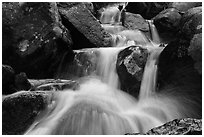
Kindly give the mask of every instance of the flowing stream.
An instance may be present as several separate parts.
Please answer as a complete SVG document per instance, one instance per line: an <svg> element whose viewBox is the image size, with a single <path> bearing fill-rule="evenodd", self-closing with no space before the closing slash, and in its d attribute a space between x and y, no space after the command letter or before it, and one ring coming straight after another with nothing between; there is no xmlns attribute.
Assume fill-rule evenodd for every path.
<svg viewBox="0 0 204 137"><path fill-rule="evenodd" d="M46 109L39 114L35 121L25 133L26 134L38 134L45 135L54 134L59 135L63 134L78 135L104 135L132 133L144 133L154 127L159 126L170 120L191 116L188 109L184 108L189 104L184 105L179 99L173 95L159 94L161 93L156 92L156 87L157 65L159 55L163 48L157 46L153 46L149 40L143 39L142 33L137 34L142 36L142 41L146 41L145 47L147 46L150 53L145 67L139 95L139 99L136 99L130 95L120 90L120 84L118 76L116 72L116 66L117 56L119 52L128 46L128 40L122 47L120 42L109 48L99 48L100 56L97 65L97 70L98 77L91 77L82 82L79 89L75 91L71 90L67 90L58 92L53 92L49 100L49 104ZM130 33L134 39L129 40L134 42L138 40L134 33ZM114 18L109 17L112 23ZM103 18L104 21L109 20L104 17ZM156 36L153 41L159 41L155 40Z"/></svg>

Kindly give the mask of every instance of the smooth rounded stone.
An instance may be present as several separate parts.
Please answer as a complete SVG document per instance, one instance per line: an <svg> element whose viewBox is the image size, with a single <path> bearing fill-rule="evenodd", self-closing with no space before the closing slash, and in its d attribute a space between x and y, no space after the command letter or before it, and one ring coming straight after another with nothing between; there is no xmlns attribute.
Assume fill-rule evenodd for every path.
<svg viewBox="0 0 204 137"><path fill-rule="evenodd" d="M170 8L166 9L161 12L156 16L153 18L153 22L157 29L160 33L175 33L179 30L181 17L182 17L178 10L174 8Z"/></svg>
<svg viewBox="0 0 204 137"><path fill-rule="evenodd" d="M3 34L2 45L3 49L2 50L2 60L4 64L10 65L15 69L16 73L25 72L29 78L43 78L52 77L53 73L58 65L64 52L69 52L71 58L72 54L71 47L72 41L69 32L61 23L56 3L48 3L50 2L43 3L39 2L37 3L33 2L23 3L11 2L9 3L3 3L2 15L2 30L2 36Z"/></svg>
<svg viewBox="0 0 204 137"><path fill-rule="evenodd" d="M3 99L2 106L2 134L5 135L14 135L23 134L29 127L34 121L39 112L45 108L48 102L49 96L50 98L50 94L48 91L47 93L43 92L30 92L22 91L4 97Z"/></svg>
<svg viewBox="0 0 204 137"><path fill-rule="evenodd" d="M126 7L126 11L129 12L136 14L140 14L144 19L150 19L157 15L160 12L164 9L167 8L167 7L169 3L167 2L129 2L127 6Z"/></svg>
<svg viewBox="0 0 204 137"><path fill-rule="evenodd" d="M31 91L39 91L37 90L44 91L59 91L59 90L61 91L67 89L75 90L79 88L79 83L76 81L69 80L55 79L43 79L39 80L29 80L29 81L32 85Z"/></svg>
<svg viewBox="0 0 204 137"><path fill-rule="evenodd" d="M202 2L171 2L168 7L171 8L175 8L181 12L185 12L189 9L195 7L202 6Z"/></svg>
<svg viewBox="0 0 204 137"><path fill-rule="evenodd" d="M202 33L202 7L197 7L195 8L190 9L182 16L181 25L181 36L182 34L184 38L185 37L188 40L192 39L195 34Z"/></svg>
<svg viewBox="0 0 204 137"><path fill-rule="evenodd" d="M62 21L63 25L69 29L72 36L73 42L74 43L73 48L74 49L90 48L97 47L109 47L111 43L111 37L101 26L99 22L89 10L87 7L87 4L86 4L82 2L77 4L76 4L71 7L69 5L67 8L66 4L67 5L66 3L62 3L58 4L58 6L59 12L62 18Z"/></svg>
<svg viewBox="0 0 204 137"><path fill-rule="evenodd" d="M202 119L186 118L182 119L176 119L166 123L165 124L158 127L156 127L150 130L144 134L138 133L128 133L125 135L202 135Z"/></svg>
<svg viewBox="0 0 204 137"><path fill-rule="evenodd" d="M147 60L148 54L147 50L137 46L131 46L121 51L118 55L116 66L116 68L119 78L121 85L121 89L137 98L139 93L140 87L141 82L144 70L145 65Z"/></svg>
<svg viewBox="0 0 204 137"><path fill-rule="evenodd" d="M2 65L2 94L6 95L7 94L11 94L15 92L16 92L15 87L14 89L15 77L15 72L13 68L7 65Z"/></svg>

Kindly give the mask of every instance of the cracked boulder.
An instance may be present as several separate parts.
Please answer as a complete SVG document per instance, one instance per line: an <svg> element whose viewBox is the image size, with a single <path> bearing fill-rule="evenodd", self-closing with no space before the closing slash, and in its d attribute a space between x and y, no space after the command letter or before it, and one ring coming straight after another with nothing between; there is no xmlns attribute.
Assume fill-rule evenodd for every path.
<svg viewBox="0 0 204 137"><path fill-rule="evenodd" d="M7 64L14 68L17 73L24 72L28 75L29 78L45 78L52 77L53 73L57 67L60 61L63 54L68 52L71 58L73 54L71 48L72 41L68 30L62 25L60 16L59 15L56 3L52 3L46 2L43 3L39 2L26 3L10 2L4 2L2 5L2 54L3 54L2 58L3 64Z"/></svg>
<svg viewBox="0 0 204 137"><path fill-rule="evenodd" d="M68 3L58 3L59 12L60 12L62 19L62 23L69 29L72 36L73 41L74 45L73 44L73 49L89 48L98 47L106 47L111 46L111 36L104 30L99 22L94 16L89 9L91 8L87 6L87 3L80 2L82 3L75 3L70 6L70 4Z"/></svg>
<svg viewBox="0 0 204 137"><path fill-rule="evenodd" d="M139 94L140 86L144 70L145 65L147 60L148 54L147 49L144 49L138 46L131 46L119 52L116 65L116 69L118 74L121 85L121 89L126 92L132 95L137 98Z"/></svg>

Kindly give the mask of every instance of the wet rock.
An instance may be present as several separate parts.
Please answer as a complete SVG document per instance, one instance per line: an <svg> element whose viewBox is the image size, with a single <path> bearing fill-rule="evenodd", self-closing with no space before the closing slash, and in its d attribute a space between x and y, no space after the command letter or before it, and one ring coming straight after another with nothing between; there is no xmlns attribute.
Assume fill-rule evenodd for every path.
<svg viewBox="0 0 204 137"><path fill-rule="evenodd" d="M75 55L73 61L69 63L65 60L60 65L55 76L57 76L54 78L61 79L77 79L84 76L88 76L95 73L97 65L97 61L99 56L99 52L98 52L97 48L91 48L89 49L75 50Z"/></svg>
<svg viewBox="0 0 204 137"><path fill-rule="evenodd" d="M29 80L32 85L32 87L31 91L39 91L37 90L44 91L59 91L59 90L61 91L66 89L70 89L75 90L79 88L79 83L75 81L70 80L52 79L42 79L40 80Z"/></svg>
<svg viewBox="0 0 204 137"><path fill-rule="evenodd" d="M29 78L41 78L52 77L53 73L58 65L62 56L65 52L69 52L71 59L72 55L72 52L70 48L72 41L69 32L61 23L57 8L56 3L49 3L47 2L43 3L37 2L39 3L23 3L21 4L13 2L8 3L3 3L2 14L2 18L3 46L3 55L2 60L4 64L7 64L13 67L17 73L24 72L28 75Z"/></svg>
<svg viewBox="0 0 204 137"><path fill-rule="evenodd" d="M23 90L28 90L32 87L31 86L30 82L29 82L26 74L22 72L21 73L16 75L15 78L15 87L18 91Z"/></svg>
<svg viewBox="0 0 204 137"><path fill-rule="evenodd" d="M201 135L202 133L202 119L184 118L186 119L176 119L167 123L163 125L152 129L145 134L148 135Z"/></svg>
<svg viewBox="0 0 204 137"><path fill-rule="evenodd" d="M160 12L168 6L168 2L129 2L127 6L126 7L127 12L130 12L135 14L139 14L145 19L150 19L157 15Z"/></svg>
<svg viewBox="0 0 204 137"><path fill-rule="evenodd" d="M195 8L190 9L182 16L181 23L181 35L187 40L191 40L194 36L196 34L202 33L202 7L197 7Z"/></svg>
<svg viewBox="0 0 204 137"><path fill-rule="evenodd" d="M44 109L47 103L47 99L49 96L49 94L44 92L26 92L22 91L22 92L17 93L7 96L3 99L2 106L2 134L5 135L23 134L34 121L39 112Z"/></svg>
<svg viewBox="0 0 204 137"><path fill-rule="evenodd" d="M79 3L71 7L66 7L63 2L60 5L58 4L60 15L61 13L62 18L62 22L71 32L74 44L73 49L89 48L96 47L104 47L111 46L111 36L107 33L104 30L98 21L89 10L86 5L87 4L81 3Z"/></svg>
<svg viewBox="0 0 204 137"><path fill-rule="evenodd" d="M178 32L180 25L180 21L182 16L181 15L177 9L173 8L170 8L166 9L161 12L156 16L153 19L153 21L157 29L160 33L166 32L167 33L174 33Z"/></svg>
<svg viewBox="0 0 204 137"><path fill-rule="evenodd" d="M11 94L15 92L16 92L16 91L14 87L15 77L15 72L13 68L7 65L2 65L2 94Z"/></svg>
<svg viewBox="0 0 204 137"><path fill-rule="evenodd" d="M190 50L194 48L191 47L189 50L189 42L185 40L180 39L175 41L174 41L167 45L164 49L160 55L159 59L158 72L158 82L161 88L171 84L177 87L186 87L187 89L191 89L192 91L196 90L194 94L199 94L202 90L202 76L200 75L198 70L202 70L194 67L196 62L192 57L192 53L200 55L200 51L199 49L198 51L196 46L194 50ZM202 59L197 59L197 56L196 59L198 62ZM191 51L191 53L188 52Z"/></svg>
<svg viewBox="0 0 204 137"><path fill-rule="evenodd" d="M183 119L176 119L172 121L168 122L161 126L157 127L154 128L150 130L146 133L145 134L135 133L129 133L125 135L202 135L202 119L185 118Z"/></svg>
<svg viewBox="0 0 204 137"><path fill-rule="evenodd" d="M159 81L161 87L165 85L172 84L178 86L183 86L193 90L194 89L196 93L200 93L202 90L202 80L201 76L202 70L201 63L202 57L201 59L202 47L201 49L202 44L201 39L202 39L201 34L202 36L202 11L201 7L196 7L198 8L193 8L188 10L182 17L181 22L181 31L179 32L177 40L175 40L168 44L162 52L159 59L158 81Z"/></svg>
<svg viewBox="0 0 204 137"><path fill-rule="evenodd" d="M145 31L149 31L149 29L148 22L139 14L135 14L127 12L125 12L125 15L124 26L129 29L133 30L137 29L136 30L138 29L147 32Z"/></svg>
<svg viewBox="0 0 204 137"><path fill-rule="evenodd" d="M185 12L189 9L195 7L202 6L202 2L171 2L168 7L171 8L175 8L180 11L183 12Z"/></svg>
<svg viewBox="0 0 204 137"><path fill-rule="evenodd" d="M119 78L121 85L121 89L132 95L137 98L139 93L140 87L141 82L144 70L145 65L147 60L148 54L147 50L137 46L131 46L121 51L118 55L116 66L116 68Z"/></svg>

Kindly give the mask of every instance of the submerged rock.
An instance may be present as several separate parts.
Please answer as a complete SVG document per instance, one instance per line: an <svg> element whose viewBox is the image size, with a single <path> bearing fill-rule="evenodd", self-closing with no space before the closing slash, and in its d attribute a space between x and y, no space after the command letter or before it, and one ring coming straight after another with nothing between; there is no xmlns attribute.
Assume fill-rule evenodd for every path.
<svg viewBox="0 0 204 137"><path fill-rule="evenodd" d="M145 134L135 133L129 133L125 135L202 135L202 119L185 118L183 119L176 119L172 121L168 122L162 126L156 127L150 130L146 133Z"/></svg>
<svg viewBox="0 0 204 137"><path fill-rule="evenodd" d="M145 65L147 60L148 54L147 50L137 46L131 46L119 52L116 65L116 69L118 74L121 85L121 89L137 98L139 93L140 87L141 82L144 70Z"/></svg>
<svg viewBox="0 0 204 137"><path fill-rule="evenodd" d="M3 55L2 60L4 64L7 64L13 67L17 73L24 72L28 75L29 78L43 78L52 77L54 71L59 63L61 58L65 52L69 52L71 58L72 54L71 47L72 41L69 32L61 23L57 8L56 3L47 3L49 2L42 3L38 2L38 3L33 2L31 3L19 3L11 2L9 3L3 3L2 14L2 32L3 36L2 45L2 53Z"/></svg>
<svg viewBox="0 0 204 137"><path fill-rule="evenodd" d="M71 31L71 33L73 40L74 44L73 49L87 48L100 47L104 47L111 46L111 36L107 33L104 30L97 19L96 19L84 3L78 3L74 5L70 6L66 6L66 3L59 3L58 5L59 11L62 17L62 21L65 26Z"/></svg>
<svg viewBox="0 0 204 137"><path fill-rule="evenodd" d="M10 135L23 134L29 127L34 121L39 112L44 109L47 103L47 100L49 96L49 93L41 92L22 92L24 91L17 93L4 97L2 104L2 134L5 135Z"/></svg>

